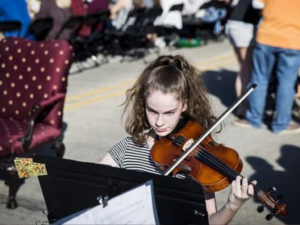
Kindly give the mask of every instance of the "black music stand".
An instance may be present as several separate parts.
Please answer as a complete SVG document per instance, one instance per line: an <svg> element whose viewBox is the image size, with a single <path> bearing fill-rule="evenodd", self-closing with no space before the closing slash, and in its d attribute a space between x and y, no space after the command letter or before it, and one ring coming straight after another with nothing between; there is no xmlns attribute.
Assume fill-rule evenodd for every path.
<svg viewBox="0 0 300 225"><path fill-rule="evenodd" d="M150 180L153 181L156 206L159 220L161 224L208 224L207 213L202 186L198 183L192 180L184 180L147 173L115 168L110 166L64 159L36 155L33 159L36 162L45 164L48 175L39 177L39 180L47 208L49 222L54 222L75 213L95 206L99 204L97 197L103 197L107 196L111 198L131 189Z"/></svg>

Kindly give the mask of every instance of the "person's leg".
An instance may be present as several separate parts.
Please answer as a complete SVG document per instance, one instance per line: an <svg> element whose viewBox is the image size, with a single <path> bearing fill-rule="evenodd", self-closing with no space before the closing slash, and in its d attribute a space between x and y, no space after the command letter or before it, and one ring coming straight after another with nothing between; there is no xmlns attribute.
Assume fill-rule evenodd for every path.
<svg viewBox="0 0 300 225"><path fill-rule="evenodd" d="M253 50L253 46L249 46L246 50L244 59L242 67L242 74L241 78L242 86L241 93L242 95L245 91L250 80L251 80L252 71L253 63L252 65Z"/></svg>
<svg viewBox="0 0 300 225"><path fill-rule="evenodd" d="M292 110L293 101L295 96L295 83L298 75L298 71L300 64L300 51L288 49L278 49L278 54L277 52L278 57L276 73L278 81L277 91L276 96L276 111L277 113L271 125L272 131L276 133L281 131L285 129L289 126L291 120Z"/></svg>
<svg viewBox="0 0 300 225"><path fill-rule="evenodd" d="M243 61L245 57L246 48L244 48L233 46L234 50L237 60L238 60L239 70L237 74L235 82L235 86L236 96L239 97L241 95L242 91L242 82L241 73Z"/></svg>
<svg viewBox="0 0 300 225"><path fill-rule="evenodd" d="M256 44L253 51L253 63L252 76L249 85L256 82L257 86L256 89L249 95L248 100L249 106L246 112L246 119L253 127L259 128L262 126L262 122L264 111L269 80L270 74L274 64L275 60L274 51L273 47L260 44Z"/></svg>
<svg viewBox="0 0 300 225"><path fill-rule="evenodd" d="M240 70L239 71L236 78L235 85L236 93L237 97L239 97L245 92L247 85L249 82L251 77L252 69L252 58L253 48L254 47L251 46L247 47L239 48L235 47L235 52L239 61ZM245 115L246 110L248 106L248 101L246 100L241 103L237 109L237 113L236 111L237 116L243 118Z"/></svg>
<svg viewBox="0 0 300 225"><path fill-rule="evenodd" d="M237 98L241 96L244 92L251 76L252 65L252 61L253 39L255 34L255 30L252 24L242 22L234 21L229 20L226 25L225 30L230 42L233 46L236 57L238 62L239 68L235 81L235 90ZM245 100L237 107L236 111L236 115L240 118L245 118L245 111L247 107L247 100Z"/></svg>

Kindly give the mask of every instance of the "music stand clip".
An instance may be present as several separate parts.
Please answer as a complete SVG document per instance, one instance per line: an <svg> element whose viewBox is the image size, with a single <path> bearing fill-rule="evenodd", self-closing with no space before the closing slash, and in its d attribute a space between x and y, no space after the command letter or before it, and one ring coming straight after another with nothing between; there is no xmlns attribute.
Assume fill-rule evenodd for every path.
<svg viewBox="0 0 300 225"><path fill-rule="evenodd" d="M98 196L97 199L99 203L99 205L103 205L103 208L105 208L108 204L107 205L109 197L107 196L101 197L103 196Z"/></svg>

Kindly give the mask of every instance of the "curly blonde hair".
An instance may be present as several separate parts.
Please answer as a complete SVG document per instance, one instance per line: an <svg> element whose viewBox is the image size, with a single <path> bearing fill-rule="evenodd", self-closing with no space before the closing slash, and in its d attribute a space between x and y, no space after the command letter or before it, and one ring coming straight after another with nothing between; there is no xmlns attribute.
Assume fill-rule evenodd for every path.
<svg viewBox="0 0 300 225"><path fill-rule="evenodd" d="M213 115L206 88L206 86L199 71L189 63L187 61L183 56L177 55L175 56L167 55L165 56L161 56L148 65L131 88L126 91L126 99L124 103L123 102L124 108L122 116L123 118L126 114L125 127L126 132L133 136L134 141L139 145L143 145L145 142L145 132L150 129L147 119L145 109L145 99L154 91L159 90L165 94L170 93L175 94L178 100L187 102L187 109L184 114L187 118L200 124L205 129L209 128L215 120L215 116Z"/></svg>

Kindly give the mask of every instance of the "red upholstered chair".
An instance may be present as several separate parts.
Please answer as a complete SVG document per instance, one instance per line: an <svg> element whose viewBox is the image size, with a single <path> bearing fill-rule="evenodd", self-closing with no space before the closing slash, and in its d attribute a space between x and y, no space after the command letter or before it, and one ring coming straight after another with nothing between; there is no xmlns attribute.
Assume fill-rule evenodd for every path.
<svg viewBox="0 0 300 225"><path fill-rule="evenodd" d="M73 50L67 42L60 40L42 41L38 42L16 37L12 37L1 40L0 44L0 148L0 168L8 172L10 176L9 195L7 207L12 208L18 207L15 197L14 179L17 175L13 160L17 156L28 156L47 146L51 146L55 151L58 157L62 157L64 153L64 147L61 141L62 129L63 108L66 92L68 72L72 62Z"/></svg>

